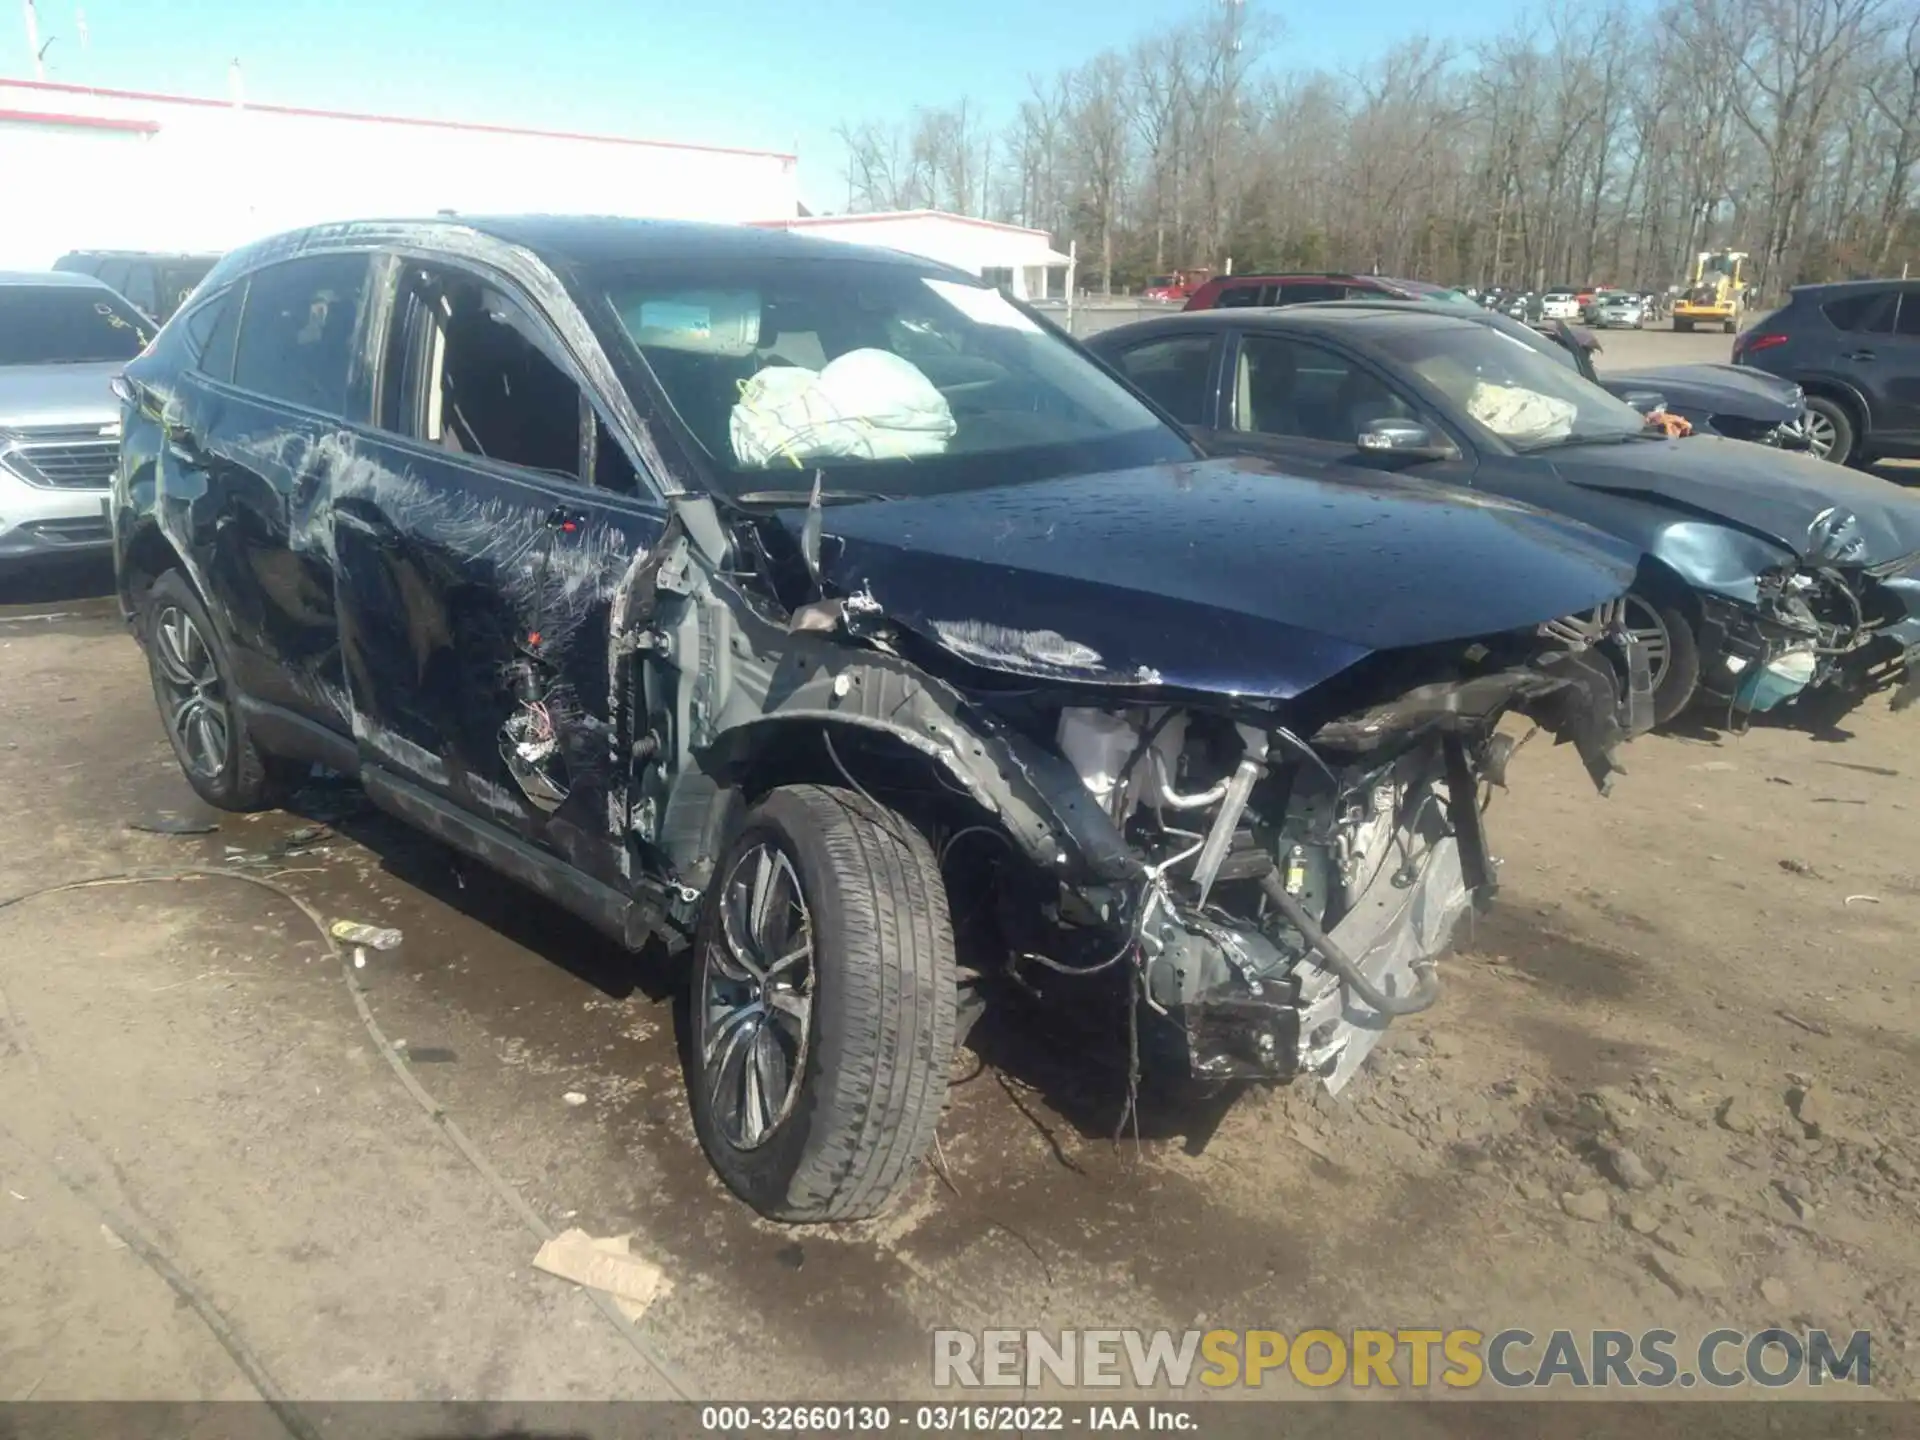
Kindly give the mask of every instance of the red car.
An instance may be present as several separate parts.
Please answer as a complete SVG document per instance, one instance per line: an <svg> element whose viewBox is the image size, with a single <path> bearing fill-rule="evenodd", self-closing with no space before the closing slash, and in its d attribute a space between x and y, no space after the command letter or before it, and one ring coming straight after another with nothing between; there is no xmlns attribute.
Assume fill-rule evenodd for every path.
<svg viewBox="0 0 1920 1440"><path fill-rule="evenodd" d="M1187 311L1242 307L1273 307L1304 303L1382 297L1421 300L1466 300L1457 291L1425 282L1394 279L1379 276L1332 273L1240 274L1215 278L1198 288L1183 307Z"/></svg>

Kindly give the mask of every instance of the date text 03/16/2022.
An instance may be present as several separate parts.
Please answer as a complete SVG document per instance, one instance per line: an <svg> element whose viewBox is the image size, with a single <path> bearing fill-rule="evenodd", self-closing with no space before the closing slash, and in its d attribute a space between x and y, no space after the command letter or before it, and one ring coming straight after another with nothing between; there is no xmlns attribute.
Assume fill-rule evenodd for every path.
<svg viewBox="0 0 1920 1440"><path fill-rule="evenodd" d="M1152 1431L1166 1433L1196 1433L1201 1426L1192 1408L1175 1405L1122 1403L1073 1405L1041 1404L925 1404L908 1407L877 1404L739 1405L702 1406L699 1425L703 1432L726 1434L824 1433L838 1435L1067 1432L1072 1431Z"/></svg>

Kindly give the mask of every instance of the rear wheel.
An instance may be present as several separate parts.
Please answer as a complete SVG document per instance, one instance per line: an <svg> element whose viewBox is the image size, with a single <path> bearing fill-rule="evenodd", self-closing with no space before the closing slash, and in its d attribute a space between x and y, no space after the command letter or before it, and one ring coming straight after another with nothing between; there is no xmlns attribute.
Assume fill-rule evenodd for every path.
<svg viewBox="0 0 1920 1440"><path fill-rule="evenodd" d="M932 1139L944 1102L955 1028L956 986L953 940L940 868L926 839L895 814L849 792L814 785L776 789L746 815L723 858L707 901L692 977L687 1068L694 1127L715 1169L731 1190L768 1218L793 1222L860 1219L876 1214L904 1188Z"/></svg>
<svg viewBox="0 0 1920 1440"><path fill-rule="evenodd" d="M1699 655L1697 639L1687 616L1664 597L1635 588L1625 597L1625 623L1635 642L1648 658L1655 725L1665 724L1680 714L1692 701L1699 683Z"/></svg>
<svg viewBox="0 0 1920 1440"><path fill-rule="evenodd" d="M1690 333L1694 327L1691 320L1676 317L1673 321L1673 328L1676 333Z"/></svg>
<svg viewBox="0 0 1920 1440"><path fill-rule="evenodd" d="M1852 415L1845 406L1824 396L1808 396L1807 401L1807 433L1810 452L1819 458L1838 464L1847 464L1855 458L1857 439Z"/></svg>
<svg viewBox="0 0 1920 1440"><path fill-rule="evenodd" d="M300 768L263 752L253 741L242 713L229 659L200 599L178 571L168 571L155 582L143 607L141 632L147 652L155 698L176 757L190 785L203 800L222 809L245 812L274 808L293 790Z"/></svg>

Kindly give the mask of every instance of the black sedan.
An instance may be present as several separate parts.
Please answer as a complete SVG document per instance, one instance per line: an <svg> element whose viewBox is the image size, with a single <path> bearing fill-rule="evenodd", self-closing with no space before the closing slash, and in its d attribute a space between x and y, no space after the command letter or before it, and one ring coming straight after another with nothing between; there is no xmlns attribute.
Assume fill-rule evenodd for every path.
<svg viewBox="0 0 1920 1440"><path fill-rule="evenodd" d="M1899 684L1898 706L1920 691L1920 500L1885 482L1772 448L1700 433L1676 440L1648 427L1644 415L1584 377L1545 337L1522 338L1475 315L1422 306L1349 303L1170 316L1102 332L1088 346L1187 427L1208 452L1274 457L1290 465L1359 465L1479 490L1555 510L1631 542L1647 552L1625 618L1653 662L1656 719L1671 720L1696 699L1712 699L1736 716L1788 702L1827 722L1873 691Z"/></svg>

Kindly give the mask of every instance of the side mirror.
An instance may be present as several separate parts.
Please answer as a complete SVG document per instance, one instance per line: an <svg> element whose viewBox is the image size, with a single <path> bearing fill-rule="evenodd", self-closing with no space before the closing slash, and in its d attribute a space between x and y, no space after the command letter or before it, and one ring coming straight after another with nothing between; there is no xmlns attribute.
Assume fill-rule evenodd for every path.
<svg viewBox="0 0 1920 1440"><path fill-rule="evenodd" d="M1630 390L1621 395L1621 399L1634 410L1644 415L1650 415L1665 408L1666 402L1664 395L1658 392L1641 390Z"/></svg>
<svg viewBox="0 0 1920 1440"><path fill-rule="evenodd" d="M1356 446L1362 452L1371 455L1390 455L1411 460L1447 460L1460 458L1458 448L1418 422L1399 418L1382 418L1369 421L1356 438Z"/></svg>

